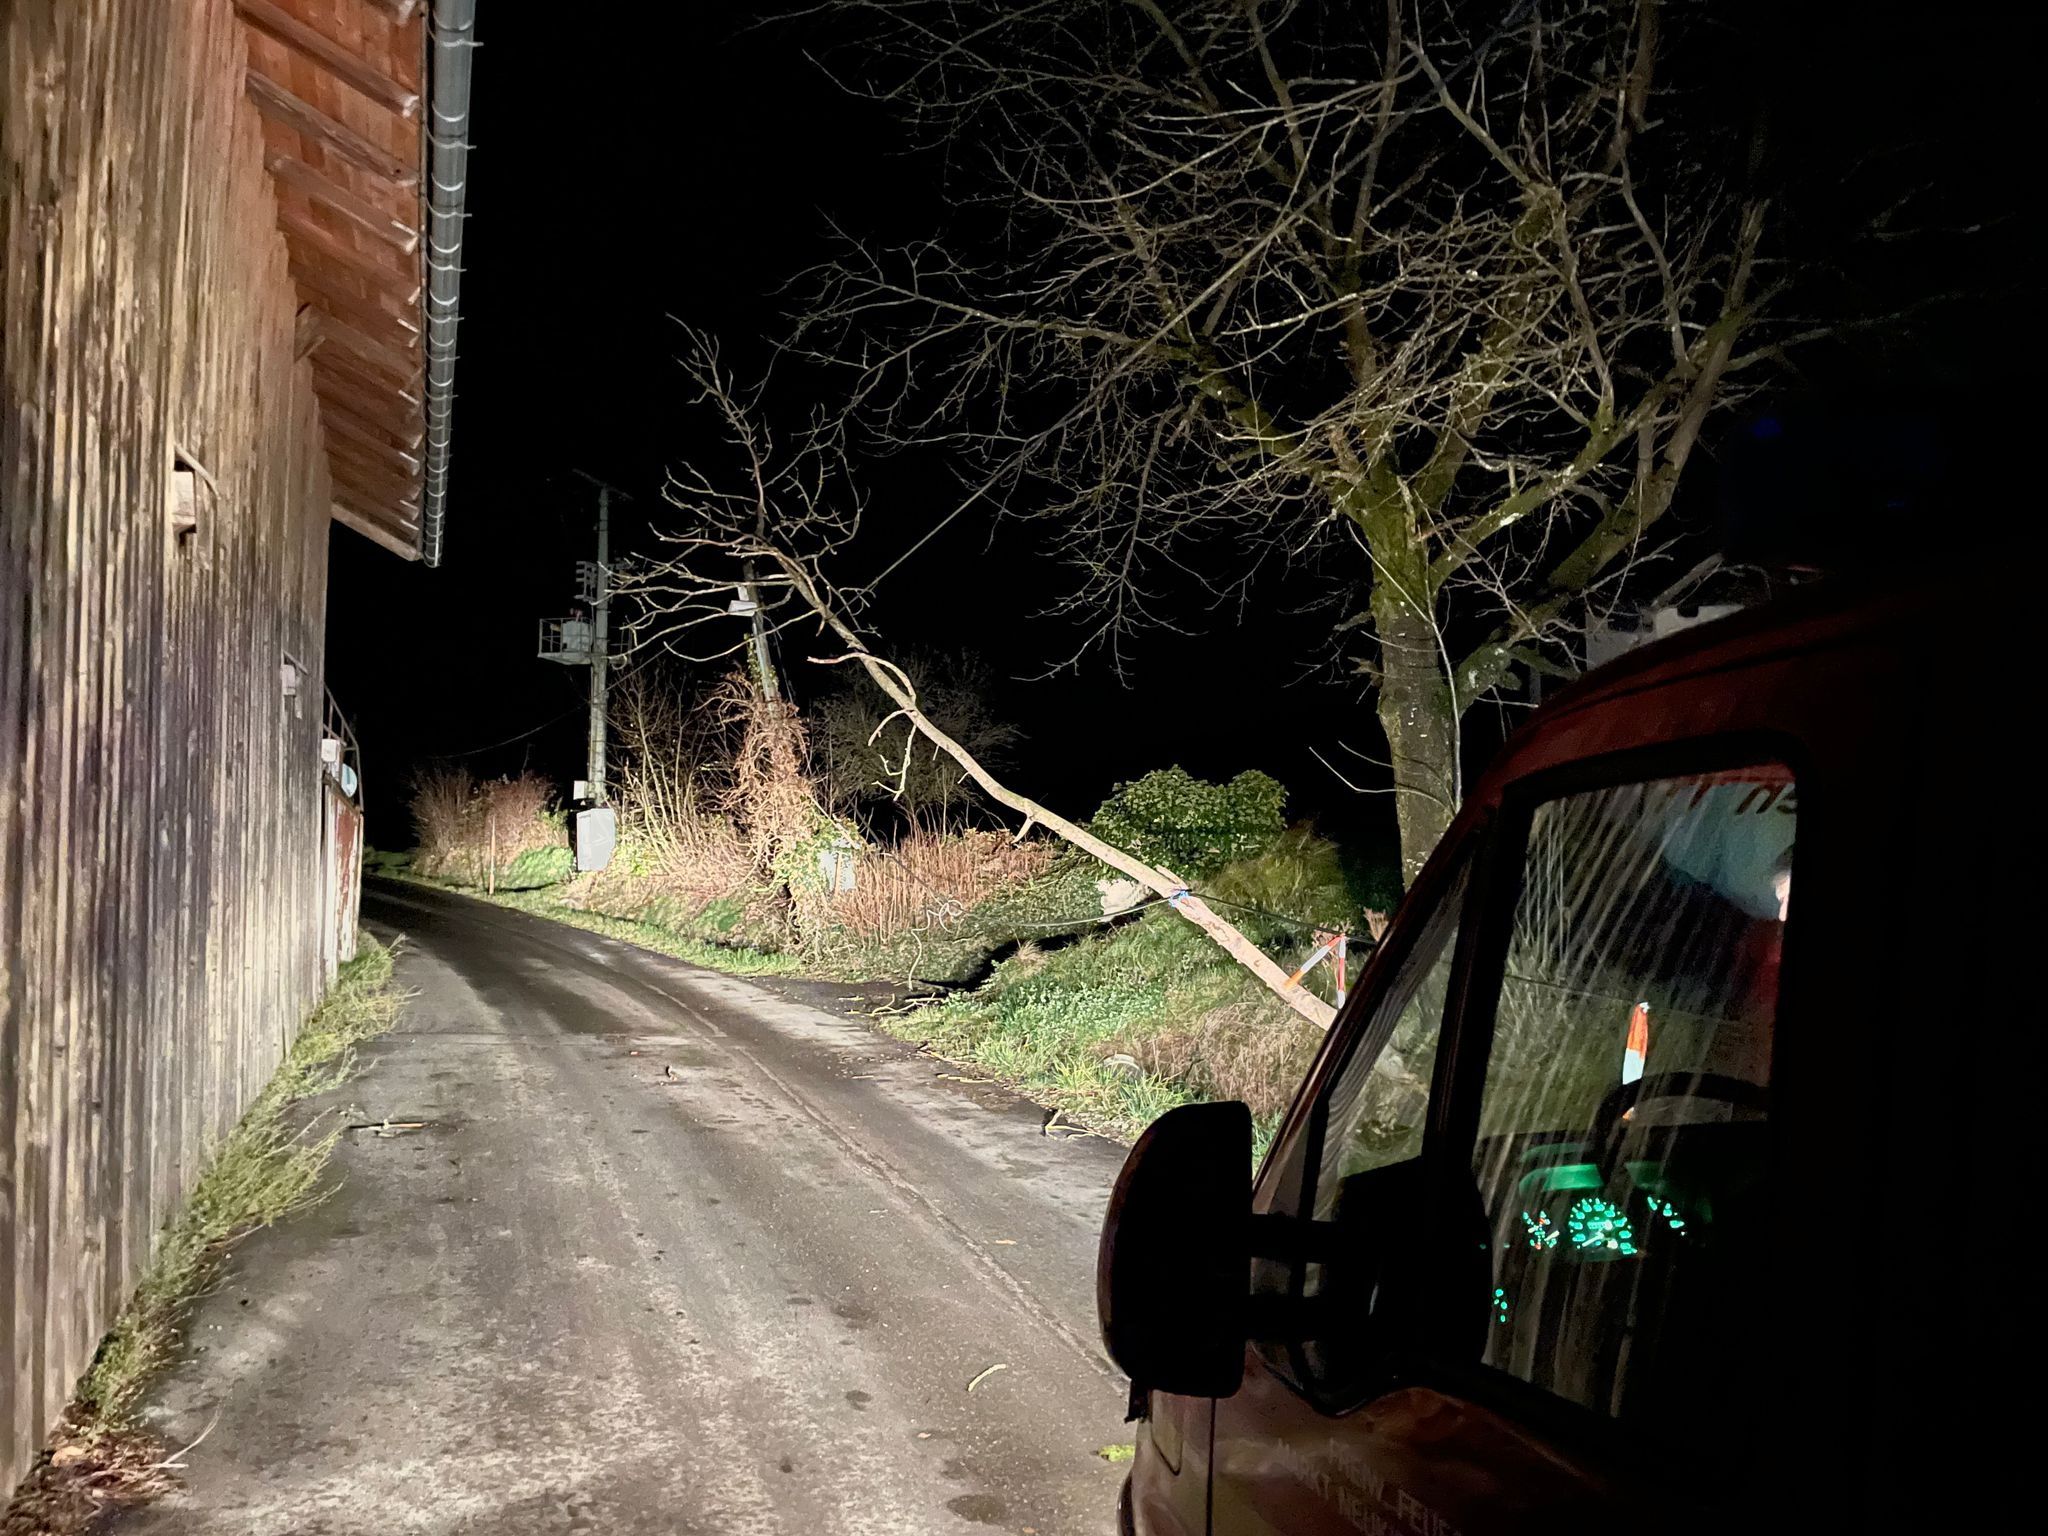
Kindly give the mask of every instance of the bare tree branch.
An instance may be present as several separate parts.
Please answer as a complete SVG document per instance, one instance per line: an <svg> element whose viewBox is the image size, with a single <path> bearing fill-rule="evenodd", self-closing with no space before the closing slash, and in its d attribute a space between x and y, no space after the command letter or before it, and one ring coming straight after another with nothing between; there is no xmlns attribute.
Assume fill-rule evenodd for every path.
<svg viewBox="0 0 2048 1536"><path fill-rule="evenodd" d="M812 658L828 666L855 662L916 732L953 760L990 800L1009 808L1159 895L1310 1022L1327 1029L1335 1013L1191 891L1177 875L1141 861L998 780L974 753L925 714L910 674L878 653L855 621L861 595L834 586L827 567L858 533L859 507L848 487L839 442L823 431L781 450L757 417L758 392L742 391L719 363L714 342L692 331L683 364L701 402L718 415L734 462L720 471L694 464L671 472L667 498L682 516L659 534L665 552L623 570L619 591L636 602L626 630L635 647L658 647L708 659L740 650L742 626L727 619L727 639L705 634L708 619L726 616L725 600L744 572L753 572L753 586L777 613L779 627L812 627L844 648L834 656Z"/></svg>
<svg viewBox="0 0 2048 1536"><path fill-rule="evenodd" d="M947 515L1033 519L1074 574L1056 609L1082 625L1079 658L1139 627L1187 625L1189 606L1244 599L1254 574L1277 569L1365 593L1380 719L1389 739L1408 870L1416 868L1458 798L1457 720L1644 552L1711 413L1737 398L1777 288L1758 280L1766 207L1737 197L1739 146L1690 136L1659 108L1664 24L1658 0L1575 0L1501 8L1438 0L1374 10L1245 0L1030 0L963 8L944 0L840 0L821 9L859 35L860 78L947 141L965 206L996 238L894 251L854 244L820 274L795 345L846 373L854 429L893 449L924 446L952 456L972 489Z"/></svg>

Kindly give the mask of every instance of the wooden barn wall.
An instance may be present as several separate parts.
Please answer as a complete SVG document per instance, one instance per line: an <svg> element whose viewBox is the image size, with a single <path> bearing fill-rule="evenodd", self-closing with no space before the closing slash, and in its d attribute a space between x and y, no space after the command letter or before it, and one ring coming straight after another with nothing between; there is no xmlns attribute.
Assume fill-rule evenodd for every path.
<svg viewBox="0 0 2048 1536"><path fill-rule="evenodd" d="M253 111L243 100L244 40L228 0L0 0L0 235L6 254L0 329L0 1241L5 1360L0 1362L0 1491L12 1486L70 1393L205 1155L264 1084L322 985L318 767L328 496L309 368L293 360L294 304ZM175 453L205 470L197 533L174 537L166 508ZM285 698L280 668L288 654L307 670L297 702Z"/></svg>

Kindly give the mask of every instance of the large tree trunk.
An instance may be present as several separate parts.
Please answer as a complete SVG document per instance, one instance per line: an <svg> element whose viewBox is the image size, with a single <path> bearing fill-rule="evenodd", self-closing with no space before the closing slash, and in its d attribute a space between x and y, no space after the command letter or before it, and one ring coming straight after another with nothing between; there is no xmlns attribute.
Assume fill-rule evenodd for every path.
<svg viewBox="0 0 2048 1536"><path fill-rule="evenodd" d="M1457 764L1458 723L1448 683L1444 650L1430 615L1417 609L1385 579L1376 582L1372 604L1381 650L1382 676L1377 710L1390 748L1404 887L1413 881L1454 816L1460 788Z"/></svg>

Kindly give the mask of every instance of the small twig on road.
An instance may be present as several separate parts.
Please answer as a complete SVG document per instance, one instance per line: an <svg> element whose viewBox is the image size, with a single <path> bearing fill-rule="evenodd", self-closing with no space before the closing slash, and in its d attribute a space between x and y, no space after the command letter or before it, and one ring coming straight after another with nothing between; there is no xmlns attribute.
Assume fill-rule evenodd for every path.
<svg viewBox="0 0 2048 1536"><path fill-rule="evenodd" d="M1009 1369L1006 1362L998 1362L987 1367L970 1380L966 1387L966 1392L973 1392L980 1383L995 1373Z"/></svg>
<svg viewBox="0 0 2048 1536"><path fill-rule="evenodd" d="M1049 1127L1041 1133L1052 1139L1064 1140L1088 1137L1117 1141L1117 1137L1089 1127L1063 1122L1056 1127ZM1060 1134L1053 1135L1055 1128Z"/></svg>
<svg viewBox="0 0 2048 1536"><path fill-rule="evenodd" d="M145 1470L153 1471L185 1468L182 1459L206 1439L217 1426L221 1415L221 1410L217 1408L208 1424L193 1441L161 1460L149 1465Z"/></svg>
<svg viewBox="0 0 2048 1536"><path fill-rule="evenodd" d="M909 999L899 1004L887 1005L880 1005L866 1011L866 1016L879 1018L886 1017L900 1017L913 1014L931 1006L942 999L936 996Z"/></svg>

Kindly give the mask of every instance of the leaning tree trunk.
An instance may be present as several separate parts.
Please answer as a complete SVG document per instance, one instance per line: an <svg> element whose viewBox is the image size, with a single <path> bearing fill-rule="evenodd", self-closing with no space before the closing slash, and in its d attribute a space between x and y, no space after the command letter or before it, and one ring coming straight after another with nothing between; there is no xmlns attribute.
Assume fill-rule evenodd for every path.
<svg viewBox="0 0 2048 1536"><path fill-rule="evenodd" d="M1403 885L1411 884L1450 824L1458 801L1457 721L1448 685L1444 651L1431 616L1413 606L1384 579L1376 583L1372 604L1381 650L1382 677L1377 711L1388 741L1399 830Z"/></svg>
<svg viewBox="0 0 2048 1536"><path fill-rule="evenodd" d="M1178 914L1200 929L1305 1020L1327 1031L1337 1011L1307 990L1172 873L1148 864L1102 841L1091 832L1008 788L994 777L970 752L924 716L906 673L868 651L848 622L828 602L810 570L792 557L770 549L795 592L820 620L853 649L837 658L812 658L825 664L856 661L912 727L948 756L992 799L1026 817L1026 828L1035 823L1167 900Z"/></svg>

